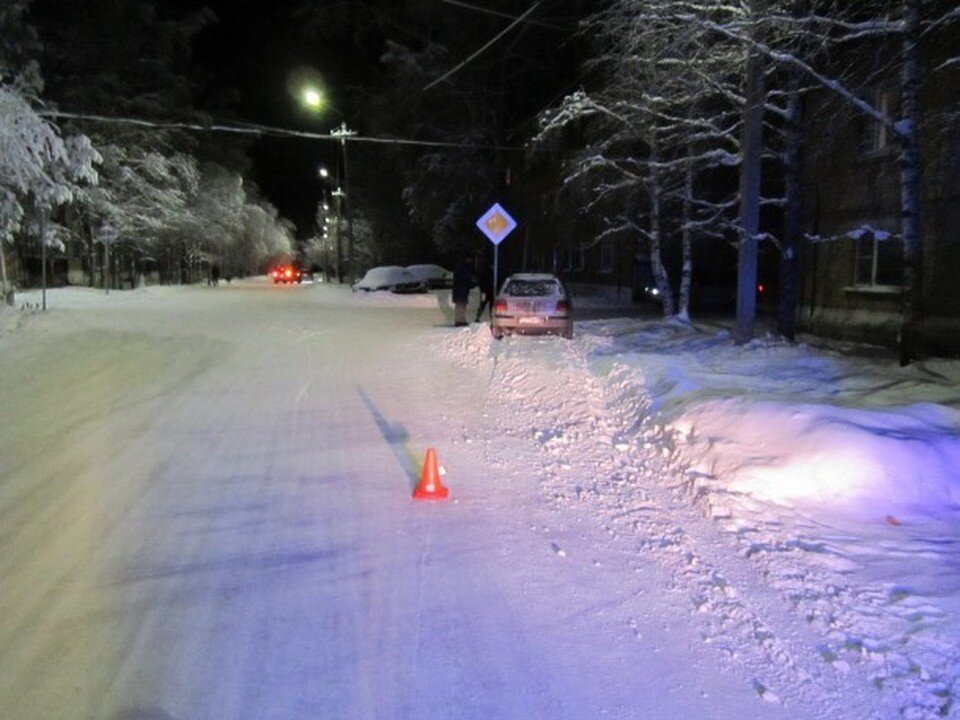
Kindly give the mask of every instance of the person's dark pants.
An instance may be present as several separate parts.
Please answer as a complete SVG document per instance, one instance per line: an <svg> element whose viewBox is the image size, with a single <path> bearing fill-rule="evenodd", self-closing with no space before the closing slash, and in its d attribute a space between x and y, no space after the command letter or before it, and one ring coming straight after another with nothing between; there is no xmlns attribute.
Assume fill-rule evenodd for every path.
<svg viewBox="0 0 960 720"><path fill-rule="evenodd" d="M485 310L492 309L491 304L491 300L490 296L486 294L482 294L480 304L477 311L475 321L479 322Z"/></svg>
<svg viewBox="0 0 960 720"><path fill-rule="evenodd" d="M467 324L466 319L466 315L467 303L465 302L458 302L454 304L455 314L454 313L455 326L464 326Z"/></svg>

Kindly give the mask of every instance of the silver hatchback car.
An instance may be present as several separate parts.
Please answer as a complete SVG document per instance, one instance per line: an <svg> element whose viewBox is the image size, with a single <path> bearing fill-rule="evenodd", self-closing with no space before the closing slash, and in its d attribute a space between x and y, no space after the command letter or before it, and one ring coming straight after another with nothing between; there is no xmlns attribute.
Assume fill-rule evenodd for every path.
<svg viewBox="0 0 960 720"><path fill-rule="evenodd" d="M508 276L494 302L491 329L494 338L499 339L506 334L556 334L568 339L573 338L573 326L569 296L562 282L554 274L540 273L522 273Z"/></svg>

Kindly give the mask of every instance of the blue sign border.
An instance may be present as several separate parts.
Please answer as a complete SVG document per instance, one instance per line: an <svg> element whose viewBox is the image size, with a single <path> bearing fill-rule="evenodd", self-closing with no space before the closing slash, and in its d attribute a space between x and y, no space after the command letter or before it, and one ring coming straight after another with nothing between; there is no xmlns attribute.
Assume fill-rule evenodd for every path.
<svg viewBox="0 0 960 720"><path fill-rule="evenodd" d="M504 239L517 227L517 223L507 211L498 203L495 203L476 221L476 225L493 244L497 245ZM508 223L506 228L500 233L493 232L486 224L489 219L498 212Z"/></svg>

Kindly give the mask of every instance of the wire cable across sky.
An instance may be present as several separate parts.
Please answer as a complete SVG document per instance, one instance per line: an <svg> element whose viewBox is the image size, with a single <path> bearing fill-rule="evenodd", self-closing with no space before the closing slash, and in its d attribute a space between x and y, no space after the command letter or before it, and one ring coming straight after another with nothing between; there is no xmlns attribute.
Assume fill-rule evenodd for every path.
<svg viewBox="0 0 960 720"><path fill-rule="evenodd" d="M351 142L445 148L501 150L517 151L524 150L522 146L464 143L355 135L343 137L337 135L255 124L232 125L220 123L207 124L194 122L172 121L156 121L137 118L109 116L46 109L38 113L45 117L129 125L157 129L176 129L206 132L217 132L230 133L260 137L286 137L336 142Z"/></svg>

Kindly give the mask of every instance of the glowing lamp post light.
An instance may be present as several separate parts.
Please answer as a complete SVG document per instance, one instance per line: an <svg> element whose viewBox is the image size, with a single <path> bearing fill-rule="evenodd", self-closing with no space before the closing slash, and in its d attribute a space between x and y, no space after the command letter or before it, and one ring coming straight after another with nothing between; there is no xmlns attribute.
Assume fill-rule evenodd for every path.
<svg viewBox="0 0 960 720"><path fill-rule="evenodd" d="M327 240L328 234L327 230L328 222L329 205L327 200L328 192L326 185L326 181L329 176L329 171L325 166L321 165L317 167L317 174L320 181L322 193L321 201L316 216L319 230L323 231L323 242L321 243L324 255L324 271L327 282L330 282L331 278L329 255L329 243Z"/></svg>
<svg viewBox="0 0 960 720"><path fill-rule="evenodd" d="M323 104L323 95L320 90L314 87L306 87L302 92L302 99L304 103L308 108L316 110L321 108Z"/></svg>

